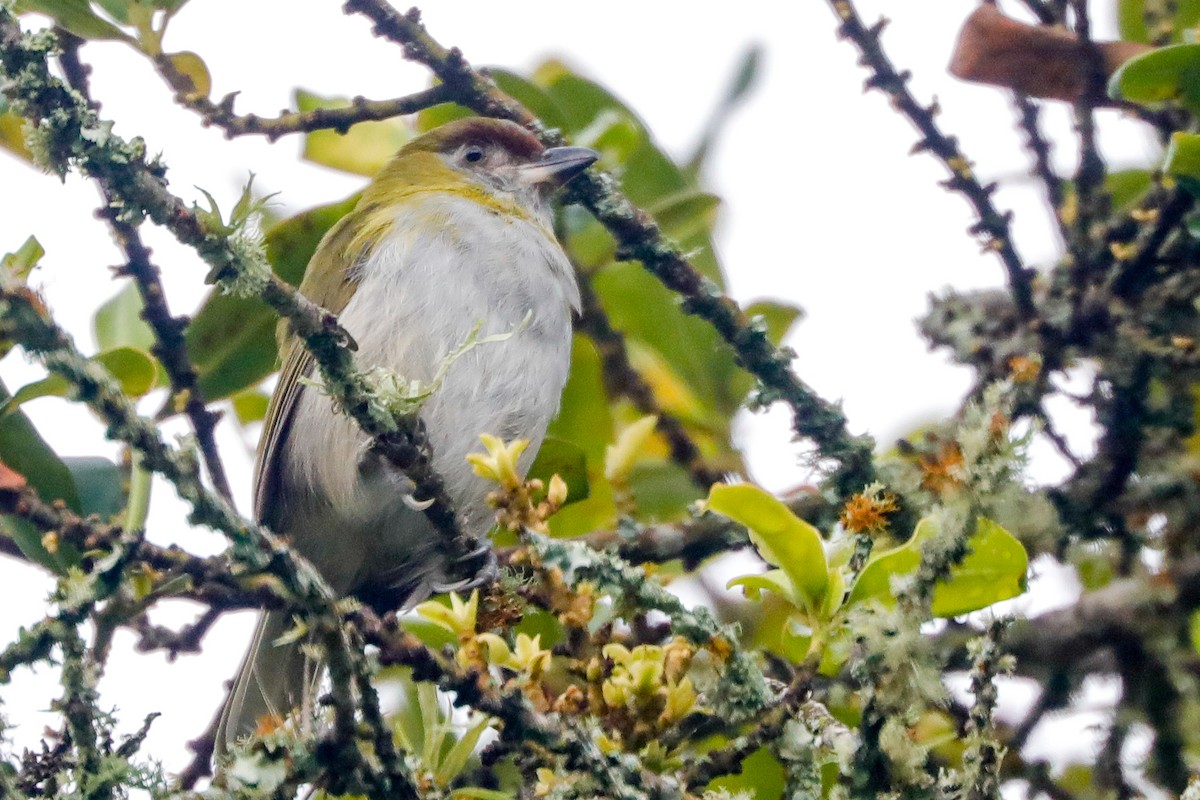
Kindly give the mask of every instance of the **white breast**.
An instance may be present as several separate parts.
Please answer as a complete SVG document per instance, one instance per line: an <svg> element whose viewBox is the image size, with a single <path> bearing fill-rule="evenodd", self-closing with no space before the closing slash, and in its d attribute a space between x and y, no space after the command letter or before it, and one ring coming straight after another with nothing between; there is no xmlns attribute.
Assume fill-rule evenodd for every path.
<svg viewBox="0 0 1200 800"><path fill-rule="evenodd" d="M464 455L480 450L479 433L531 440L531 458L556 410L569 368L571 308L578 308L579 297L571 266L544 224L505 216L463 198L447 195L429 197L418 206L399 209L392 232L359 266L359 288L338 319L358 343L357 366L384 366L405 378L430 382L446 358L481 322L480 337L514 331L527 316L528 324L505 341L479 345L453 363L440 387L422 409L434 453L434 463L470 532L482 536L491 523L482 499L490 487L471 472ZM394 477L359 468L366 440L351 420L333 410L328 398L307 387L298 402L287 446L285 481L324 498L349 527L358 523L377 532L382 521L405 519L401 487ZM396 530L394 546L403 547L404 532Z"/></svg>

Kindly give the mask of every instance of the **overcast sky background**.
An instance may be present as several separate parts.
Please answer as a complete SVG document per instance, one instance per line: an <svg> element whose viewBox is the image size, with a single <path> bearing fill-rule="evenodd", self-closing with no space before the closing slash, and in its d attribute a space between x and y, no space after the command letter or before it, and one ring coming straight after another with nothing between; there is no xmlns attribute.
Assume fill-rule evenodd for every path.
<svg viewBox="0 0 1200 800"><path fill-rule="evenodd" d="M938 187L946 171L929 156L906 157L916 135L879 93L862 94L863 71L852 46L835 38L835 18L825 3L746 0L711 14L695 3L614 0L597 7L547 2L479 2L430 2L422 8L428 29L442 44L459 46L472 63L526 71L553 55L606 85L641 115L669 153L687 157L741 56L753 42L766 47L760 85L719 140L708 175L711 188L724 198L717 239L732 295L741 302L773 296L803 305L808 315L788 343L798 351L795 370L825 397L842 400L854 428L886 441L957 407L968 375L925 347L912 325L933 291L1001 284L1002 267L964 232L973 220L966 202ZM365 18L342 16L337 1L191 0L170 26L165 48L200 52L213 74L215 98L240 90L237 111L269 115L290 104L292 90L386 98L425 87L426 71L402 60L398 48L371 36ZM252 169L258 190L274 192L284 214L344 197L361 186L360 180L299 161L299 136L272 144L250 137L230 142L179 107L142 58L119 44L88 44L82 55L94 66L93 91L120 136L140 135L165 157L173 190L188 201L200 199L197 185L231 208ZM957 30L975 2L901 3L859 2L868 20L888 10L895 18L883 41L898 66L914 71L913 89L921 100L940 99L942 128L957 135L983 180L1001 180L997 205L1017 210L1016 242L1030 265L1048 264L1057 250L1051 219L1032 180L1006 95L996 90L959 83L944 74ZM95 350L89 322L96 305L116 291L107 268L120 260L104 226L93 218L98 196L91 185L73 176L63 184L0 152L0 252L14 249L31 233L48 249L34 280L85 351ZM129 731L150 711L164 711L148 743L171 770L188 762L183 743L200 732L218 705L253 627L251 614L224 617L209 635L205 654L166 665L162 655L134 655L126 645L112 660L101 688ZM806 480L790 441L786 412L747 416L740 431L755 480L776 491ZM62 455L116 454L89 412L60 400L44 398L25 407L45 437ZM192 311L202 297L205 268L191 252L149 227L144 233L163 272L173 310ZM0 605L0 637L38 620L50 582L26 566L0 559L6 602ZM52 679L22 671L4 692L11 739L33 743L48 718L38 713L57 693ZM1158 147L1137 123L1102 113L1101 142L1114 167L1153 162ZM187 529L171 490L158 486L150 520L152 538L206 553L220 549L216 536ZM219 431L239 507L249 509L252 443L225 422ZM1105 719L1101 711L1072 720L1074 735L1030 744L1057 757L1092 754L1097 738L1086 726ZM1068 175L1075 165L1068 110L1050 107L1047 120L1059 143L1055 160ZM1074 587L1054 575L1015 607L1039 610L1071 600ZM43 373L15 353L0 363L0 377L12 390ZM1042 450L1034 469L1043 481L1061 475L1062 465ZM178 606L158 612L158 621L186 622L195 610ZM1089 440L1087 420L1074 419L1066 432L1081 447ZM1088 699L1098 707L1116 688L1099 681ZM1017 705L1029 701L1029 691L1014 686L1005 693ZM1113 33L1109 19L1099 19L1100 33Z"/></svg>

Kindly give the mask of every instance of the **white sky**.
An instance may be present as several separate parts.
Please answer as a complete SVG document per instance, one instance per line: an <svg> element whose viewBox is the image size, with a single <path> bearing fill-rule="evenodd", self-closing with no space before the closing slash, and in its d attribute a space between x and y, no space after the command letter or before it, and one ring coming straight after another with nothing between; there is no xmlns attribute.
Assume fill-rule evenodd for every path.
<svg viewBox="0 0 1200 800"><path fill-rule="evenodd" d="M968 378L918 338L912 320L926 309L929 292L997 285L1003 270L964 233L973 220L966 202L936 186L945 170L929 156L906 157L916 137L878 92L863 96L856 50L834 38L835 18L825 3L749 0L731 5L615 0L581 13L565 2L459 2L428 3L423 18L435 39L461 48L472 63L527 70L552 54L602 82L642 115L669 153L686 158L743 51L754 41L766 47L760 88L731 122L710 166L711 187L725 199L717 238L733 297L744 302L770 295L801 304L809 314L792 339L798 373L827 398L842 400L854 428L886 440L957 407ZM426 72L402 60L396 47L371 37L364 18L342 16L338 1L193 0L176 19L166 41L167 50L196 49L211 67L215 98L240 89L237 110L268 115L289 104L292 88L384 98L425 87ZM118 44L85 47L96 95L121 136L141 135L165 157L173 190L192 201L201 185L229 209L251 169L288 212L347 196L362 181L297 161L301 140L292 136L273 145L252 137L230 142L172 104L169 93L137 55ZM966 1L903 3L864 0L859 5L868 19L888 10L895 18L884 39L896 63L915 72L914 89L921 99L941 99L943 128L956 134L983 178L1004 180L995 202L1017 210L1017 246L1029 263L1045 265L1055 253L1050 225L1011 124L1014 116L1003 93L954 81L943 74L959 24L977 4ZM89 325L94 307L116 290L105 267L120 261L104 227L92 217L98 199L92 187L74 176L63 185L0 152L0 253L34 233L48 250L35 279L85 351L94 349ZM165 666L165 658L121 651L113 658L102 686L106 701L118 707L128 731L149 711L164 710L150 739L151 752L175 770L188 761L181 743L202 731L240 657L253 621L245 614L227 617L210 633L205 654ZM748 418L742 436L756 481L780 490L804 480L783 412ZM88 412L53 398L25 407L45 437L63 454L116 453ZM195 256L156 230L147 233L176 311L192 311L202 295L205 269ZM11 586L0 612L0 641L38 618L50 583L23 565L0 560L0 580ZM53 683L22 671L3 695L16 742L33 742L47 719L37 713L55 694ZM151 518L153 537L209 553L220 546L214 536L187 530L170 491L159 487ZM1119 165L1152 161L1156 146L1136 124L1105 114L1102 144ZM249 508L250 448L227 423L220 432L241 508ZM0 362L0 376L12 390L41 373L15 354ZM1048 113L1062 141L1069 141L1069 117L1061 107ZM185 621L191 609L164 609L161 620ZM1047 457L1038 468L1049 477L1060 468ZM1072 168L1071 151L1057 153L1064 172ZM1085 424L1070 432L1086 442Z"/></svg>

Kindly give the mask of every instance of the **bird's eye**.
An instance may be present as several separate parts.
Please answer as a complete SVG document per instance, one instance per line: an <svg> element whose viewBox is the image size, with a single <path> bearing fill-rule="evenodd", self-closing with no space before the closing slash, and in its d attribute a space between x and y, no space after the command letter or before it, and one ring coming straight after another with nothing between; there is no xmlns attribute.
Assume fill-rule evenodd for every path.
<svg viewBox="0 0 1200 800"><path fill-rule="evenodd" d="M465 161L469 163L477 163L483 160L485 154L483 148L478 146L472 146L467 148L463 156Z"/></svg>

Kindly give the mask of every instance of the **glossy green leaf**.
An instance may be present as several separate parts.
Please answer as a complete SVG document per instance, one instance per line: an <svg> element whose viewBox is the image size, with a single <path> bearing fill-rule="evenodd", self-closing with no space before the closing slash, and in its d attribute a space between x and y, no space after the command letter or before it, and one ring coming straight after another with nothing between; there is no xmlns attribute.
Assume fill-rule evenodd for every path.
<svg viewBox="0 0 1200 800"><path fill-rule="evenodd" d="M95 40L120 40L134 45L134 40L116 26L96 15L85 0L18 0L16 7L17 13L36 12L49 16L59 25L80 38Z"/></svg>
<svg viewBox="0 0 1200 800"><path fill-rule="evenodd" d="M785 504L759 487L749 484L726 485L718 483L711 488L705 506L706 510L721 514L747 527L752 541L763 559L783 570L795 588L797 597L808 611L816 611L821 608L829 583L829 579L823 540L816 528L795 516Z"/></svg>
<svg viewBox="0 0 1200 800"><path fill-rule="evenodd" d="M967 540L971 551L951 572L950 578L935 587L932 605L933 615L943 617L955 616L977 610L1024 593L1028 559L1026 551L1018 540L993 521L980 516L975 533ZM846 601L847 605L872 599L894 604L891 582L893 578L910 574L920 566L922 546L938 533L932 520L927 518L920 521L913 535L905 544L873 556L858 577Z"/></svg>
<svg viewBox="0 0 1200 800"><path fill-rule="evenodd" d="M353 126L344 134L331 130L314 131L306 135L303 156L307 160L342 171L372 177L412 136L411 130L404 124L396 120L362 122ZM350 106L349 99L333 97L324 97L299 89L295 93L295 104L300 113L320 108L341 108Z"/></svg>
<svg viewBox="0 0 1200 800"><path fill-rule="evenodd" d="M1200 110L1200 44L1182 44L1157 49L1129 60L1112 75L1108 85L1108 94L1115 98L1145 105L1155 105L1171 101L1178 102L1193 111Z"/></svg>
<svg viewBox="0 0 1200 800"><path fill-rule="evenodd" d="M135 284L128 280L118 293L100 306L93 319L93 330L100 350L109 350L119 347L129 347L149 351L154 345L156 340L152 329L140 316L144 306Z"/></svg>
<svg viewBox="0 0 1200 800"><path fill-rule="evenodd" d="M46 252L35 236L29 236L16 251L4 254L0 259L0 270L12 278L21 281L26 279Z"/></svg>
<svg viewBox="0 0 1200 800"><path fill-rule="evenodd" d="M587 471L587 459L584 450L577 444L554 437L547 437L543 442L532 465L528 471L527 478L541 480L547 487L552 476L557 474L566 484L568 488L567 505L582 501L589 497L590 487Z"/></svg>

